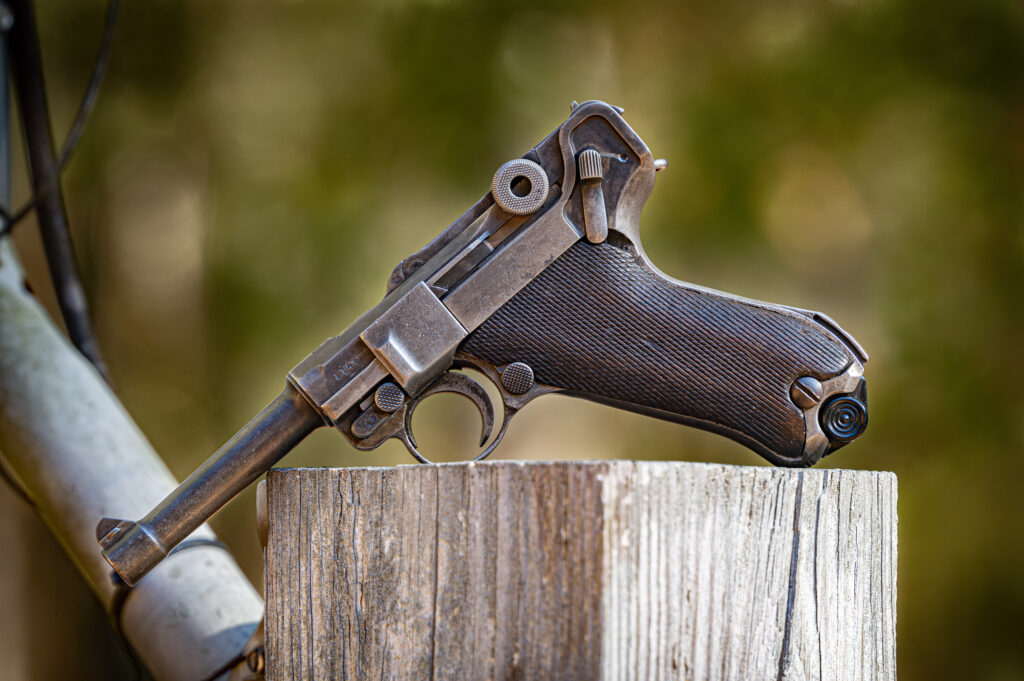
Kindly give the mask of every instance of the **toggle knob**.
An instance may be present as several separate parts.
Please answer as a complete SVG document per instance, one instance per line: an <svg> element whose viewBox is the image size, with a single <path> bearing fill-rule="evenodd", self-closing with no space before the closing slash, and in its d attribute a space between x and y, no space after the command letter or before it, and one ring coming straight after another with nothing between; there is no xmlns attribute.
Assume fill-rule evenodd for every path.
<svg viewBox="0 0 1024 681"><path fill-rule="evenodd" d="M529 159L519 158L503 164L496 173L492 182L492 195L496 204L503 210L513 215L528 215L537 211L542 207L549 193L549 181L543 167Z"/></svg>
<svg viewBox="0 0 1024 681"><path fill-rule="evenodd" d="M601 155L596 149L585 149L579 155L578 159L580 178L583 181L596 179L601 180L603 176L603 167Z"/></svg>
<svg viewBox="0 0 1024 681"><path fill-rule="evenodd" d="M603 174L603 165L601 153L594 149L585 149L578 154L577 162L581 184L581 190L583 202L585 226L587 239L592 243L600 243L606 240L608 235L608 229L607 216L602 184Z"/></svg>

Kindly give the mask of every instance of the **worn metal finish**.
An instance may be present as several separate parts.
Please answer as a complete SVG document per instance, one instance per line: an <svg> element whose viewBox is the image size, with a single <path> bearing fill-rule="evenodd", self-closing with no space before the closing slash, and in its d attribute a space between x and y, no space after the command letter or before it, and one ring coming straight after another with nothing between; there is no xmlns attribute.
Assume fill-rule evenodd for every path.
<svg viewBox="0 0 1024 681"><path fill-rule="evenodd" d="M644 252L639 235L639 216L653 189L656 172L665 168L621 117L622 109L594 101L573 105L568 119L524 156L504 164L494 175L491 191L424 248L402 261L389 276L386 297L336 337L328 339L289 373L291 412L270 412L266 418L296 421L273 426L297 435L326 422L359 449L373 449L391 437L403 442L417 460L426 461L411 432L411 416L422 401L437 392L455 392L474 402L483 419L480 459L496 448L516 412L541 394L561 392L717 432L744 444L778 465L807 466L859 435L866 421L863 369L867 357L856 341L821 313L753 301L672 279L659 272ZM109 549L139 556L124 572L134 580L171 548L187 524L209 515L302 437L257 444L244 453L230 444L155 512L163 524L154 531L151 522L102 525ZM501 396L504 418L493 439L494 409L484 389L458 368L475 368L495 384ZM228 473L228 484L213 484L208 476Z"/></svg>
<svg viewBox="0 0 1024 681"><path fill-rule="evenodd" d="M492 207L494 203L492 193L488 192L464 214L419 251L409 256L396 266L388 279L387 293L391 292L437 255L456 237L463 233Z"/></svg>
<svg viewBox="0 0 1024 681"><path fill-rule="evenodd" d="M388 376L388 371L379 360L375 359L364 367L346 384L344 389L338 391L322 405L322 410L325 417L333 422L340 418L355 404L360 401L361 396L369 390L382 379ZM360 348L365 348L360 344Z"/></svg>
<svg viewBox="0 0 1024 681"><path fill-rule="evenodd" d="M547 198L549 191L549 182L543 168L537 163L528 159L514 159L501 166L496 173L492 182L492 194L496 203L505 211L514 215L528 215L539 209Z"/></svg>
<svg viewBox="0 0 1024 681"><path fill-rule="evenodd" d="M290 385L278 397L182 483L148 514L137 522L102 519L97 529L97 537L107 561L127 584L134 585L181 541L288 452L309 433L324 424L323 420Z"/></svg>
<svg viewBox="0 0 1024 681"><path fill-rule="evenodd" d="M444 298L444 303L459 322L469 331L475 329L539 274L561 254L579 240L580 235L558 212L550 212L511 238L508 246L498 251Z"/></svg>
<svg viewBox="0 0 1024 681"><path fill-rule="evenodd" d="M459 343L467 336L467 331L425 283L421 282L387 310L359 336L386 368L395 381L411 394L416 394L449 366Z"/></svg>
<svg viewBox="0 0 1024 681"><path fill-rule="evenodd" d="M472 220L458 219L446 232L455 232L434 240L427 248L434 252L426 264L411 271L401 282L389 287L389 291L382 301L362 315L339 335L328 339L289 372L288 380L331 423L337 422L347 411L360 403L388 375L387 371L361 339L360 335L416 286L443 271L447 272L453 261L466 256L466 247L475 242L488 221L478 215ZM479 202L467 215L478 211ZM488 207L493 206L493 200L487 200ZM443 242L443 246L435 246L439 240Z"/></svg>

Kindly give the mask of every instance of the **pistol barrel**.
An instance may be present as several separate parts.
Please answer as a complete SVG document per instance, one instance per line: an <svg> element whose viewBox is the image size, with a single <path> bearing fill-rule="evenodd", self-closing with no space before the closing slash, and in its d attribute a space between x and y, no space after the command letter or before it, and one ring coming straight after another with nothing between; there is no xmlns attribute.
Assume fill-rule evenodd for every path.
<svg viewBox="0 0 1024 681"><path fill-rule="evenodd" d="M318 412L289 384L285 390L183 482L145 517L136 522L104 518L97 526L97 535L105 558L119 576L129 585L134 585L155 566L179 543L286 454L312 431L325 424Z"/></svg>

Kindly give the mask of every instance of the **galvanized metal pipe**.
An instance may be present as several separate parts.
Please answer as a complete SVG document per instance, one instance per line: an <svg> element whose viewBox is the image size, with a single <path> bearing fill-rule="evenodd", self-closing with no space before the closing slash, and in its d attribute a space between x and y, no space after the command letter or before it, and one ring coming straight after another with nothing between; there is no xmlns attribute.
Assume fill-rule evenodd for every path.
<svg viewBox="0 0 1024 681"><path fill-rule="evenodd" d="M92 365L68 343L24 285L24 276L8 239L0 237L0 457L105 607L114 615L124 637L157 680L192 681L209 677L240 653L263 615L263 601L206 525L197 529L192 537L205 540L169 557L146 581L130 591L115 578L95 544L94 523L102 515L142 513L174 486L176 481ZM69 331L80 349L98 363L81 287L76 274L63 203L59 188L31 4L15 1L15 29L5 36L0 25L0 207L10 210L10 130L7 74L8 46L19 54L13 69L19 80L19 96L47 255Z"/></svg>
<svg viewBox="0 0 1024 681"><path fill-rule="evenodd" d="M23 288L21 271L7 241L0 239L0 448L6 463L36 505L39 512L108 611L123 597L95 541L95 519L105 516L139 517L175 487L176 481L94 368L62 337L37 301ZM188 681L205 678L240 652L263 614L263 602L229 554L216 546L200 545L172 554L126 595L119 617L124 636L157 680ZM204 525L192 537L215 539L211 530Z"/></svg>

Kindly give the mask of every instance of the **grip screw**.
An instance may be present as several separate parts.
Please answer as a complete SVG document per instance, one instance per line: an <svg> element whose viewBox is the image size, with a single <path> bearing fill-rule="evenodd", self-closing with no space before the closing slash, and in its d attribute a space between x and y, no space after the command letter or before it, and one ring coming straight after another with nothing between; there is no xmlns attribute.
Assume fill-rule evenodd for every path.
<svg viewBox="0 0 1024 681"><path fill-rule="evenodd" d="M805 376L796 380L791 387L791 398L796 405L804 409L808 409L812 407L820 401L823 395L823 388L820 382L816 379L810 376Z"/></svg>

